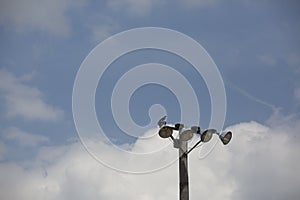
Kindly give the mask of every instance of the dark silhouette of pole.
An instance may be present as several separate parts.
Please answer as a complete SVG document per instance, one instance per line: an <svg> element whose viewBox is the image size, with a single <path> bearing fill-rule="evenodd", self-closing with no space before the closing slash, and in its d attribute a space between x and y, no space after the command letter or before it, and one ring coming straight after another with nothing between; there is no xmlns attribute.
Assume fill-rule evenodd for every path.
<svg viewBox="0 0 300 200"><path fill-rule="evenodd" d="M185 141L179 140L180 145L179 152L179 182L180 196L180 200L188 200L189 198L189 189L188 170L188 162L187 145L187 141Z"/></svg>

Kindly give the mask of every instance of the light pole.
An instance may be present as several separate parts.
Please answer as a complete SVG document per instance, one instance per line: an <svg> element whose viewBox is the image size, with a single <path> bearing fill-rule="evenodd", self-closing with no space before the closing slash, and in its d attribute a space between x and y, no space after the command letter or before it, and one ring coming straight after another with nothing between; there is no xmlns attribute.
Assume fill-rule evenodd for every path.
<svg viewBox="0 0 300 200"><path fill-rule="evenodd" d="M213 134L217 134L224 145L227 145L230 141L232 137L232 132L228 131L228 132L219 133L214 129L208 129L202 132L199 126L194 126L189 129L183 130L184 126L183 124L175 124L174 126L170 126L166 125L166 115L158 121L158 125L160 129L158 133L161 138L171 138L173 142L174 148L179 148L179 192L180 200L189 200L189 190L188 167L188 154L202 142L205 143L209 141L212 138ZM188 141L192 138L194 134L200 135L200 140L192 147L188 150ZM179 138L174 138L172 134L174 130L179 132Z"/></svg>

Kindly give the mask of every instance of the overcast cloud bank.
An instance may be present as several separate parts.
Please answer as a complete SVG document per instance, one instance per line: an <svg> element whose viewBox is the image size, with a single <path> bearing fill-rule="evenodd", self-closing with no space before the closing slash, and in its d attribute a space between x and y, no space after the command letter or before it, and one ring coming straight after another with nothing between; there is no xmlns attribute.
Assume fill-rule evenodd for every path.
<svg viewBox="0 0 300 200"><path fill-rule="evenodd" d="M300 139L297 132L300 125L299 120L294 120L284 126L276 127L266 126L253 121L242 123L227 128L234 132L233 140L227 147L218 143L212 152L203 159L198 159L199 150L190 153L190 188L191 198L196 199L201 198L217 200L223 199L297 199L300 195L298 188L300 184L300 175L298 171L300 160L299 154L300 150ZM87 153L79 141L65 146L40 147L38 156L30 163L0 162L0 176L4 181L0 181L0 198L13 200L22 199L26 200L33 199L110 199L140 199L144 200L153 199L176 199L178 195L178 175L177 162L170 166L157 172L141 175L125 174L106 167L96 161ZM112 150L110 155L117 159L122 160L126 153L117 155ZM162 162L162 158L158 158L150 162ZM133 164L123 161L124 166ZM134 164L143 166L143 162ZM155 141L148 140L155 145ZM174 148L169 151L176 151Z"/></svg>

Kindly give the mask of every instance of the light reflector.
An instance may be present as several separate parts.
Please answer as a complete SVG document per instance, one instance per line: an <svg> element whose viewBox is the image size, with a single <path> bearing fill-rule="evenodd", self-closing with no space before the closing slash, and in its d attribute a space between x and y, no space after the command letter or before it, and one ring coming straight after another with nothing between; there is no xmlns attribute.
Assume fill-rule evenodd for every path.
<svg viewBox="0 0 300 200"><path fill-rule="evenodd" d="M201 132L201 141L205 143L206 142L210 141L212 137L213 134L218 132L214 129L209 129L205 130L202 134Z"/></svg>
<svg viewBox="0 0 300 200"><path fill-rule="evenodd" d="M166 126L162 127L159 131L159 133L158 133L161 138L167 138L171 136L173 132L172 128L168 126Z"/></svg>
<svg viewBox="0 0 300 200"><path fill-rule="evenodd" d="M193 138L193 134L194 134L192 130L186 130L182 132L181 131L180 138L182 141L187 141Z"/></svg>
<svg viewBox="0 0 300 200"><path fill-rule="evenodd" d="M230 141L232 137L232 132L230 131L226 132L225 132L219 135L219 137L224 145L227 145Z"/></svg>

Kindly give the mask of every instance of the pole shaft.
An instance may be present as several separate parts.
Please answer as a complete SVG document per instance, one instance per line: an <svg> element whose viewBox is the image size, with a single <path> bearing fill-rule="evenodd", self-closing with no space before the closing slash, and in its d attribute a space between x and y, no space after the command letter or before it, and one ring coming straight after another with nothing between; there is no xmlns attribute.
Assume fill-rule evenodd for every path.
<svg viewBox="0 0 300 200"><path fill-rule="evenodd" d="M179 148L179 179L180 196L180 200L189 200L189 193L188 174L188 156L186 152L187 152L187 141L180 141L181 145L180 143L181 148Z"/></svg>

